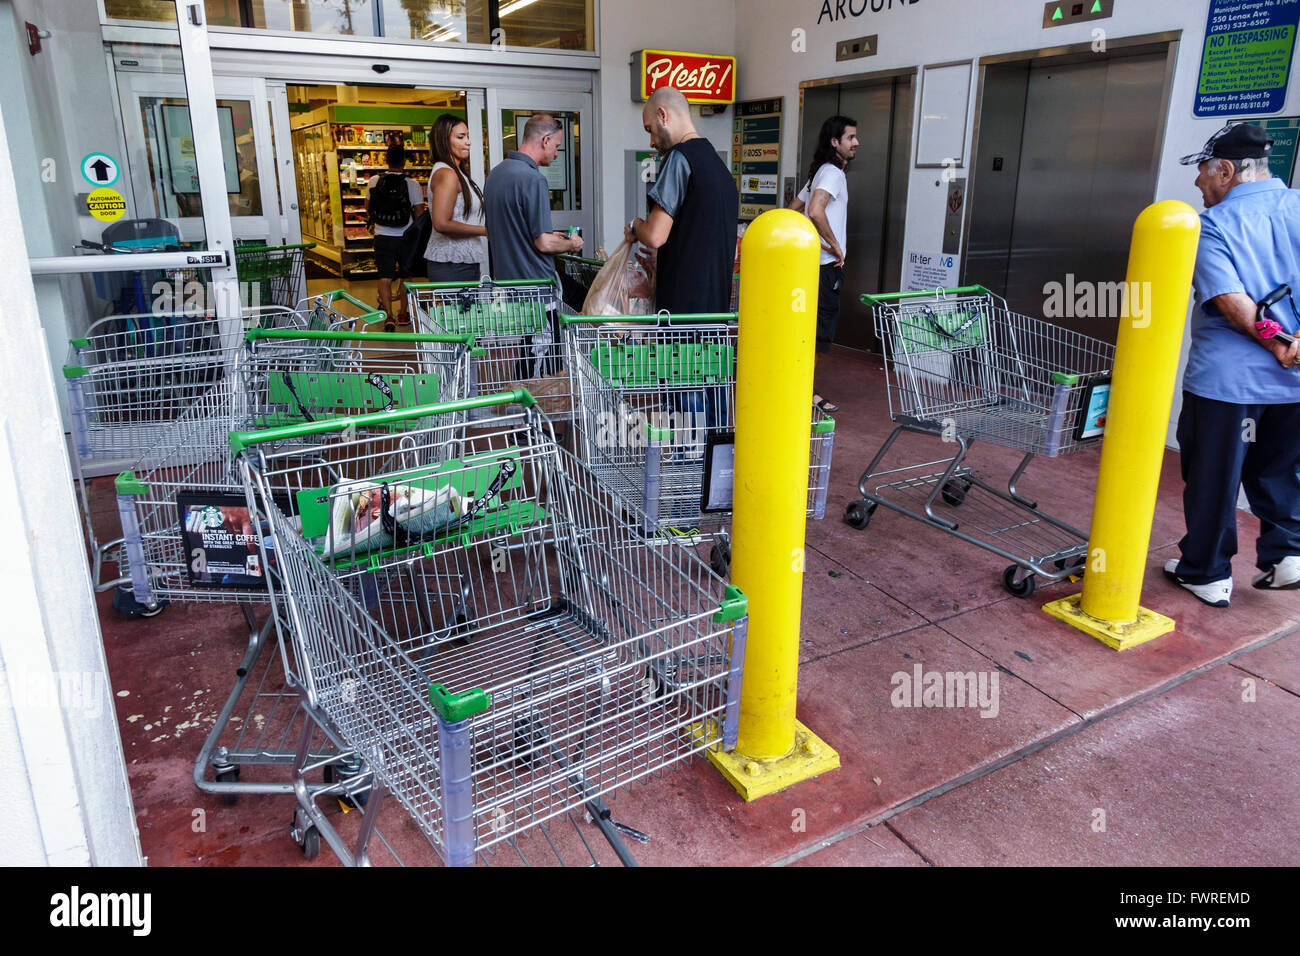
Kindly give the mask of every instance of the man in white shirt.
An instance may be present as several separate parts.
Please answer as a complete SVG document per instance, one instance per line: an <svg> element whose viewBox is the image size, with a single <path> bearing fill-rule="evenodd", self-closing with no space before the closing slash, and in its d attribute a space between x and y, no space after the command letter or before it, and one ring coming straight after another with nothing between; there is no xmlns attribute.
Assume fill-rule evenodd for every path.
<svg viewBox="0 0 1300 956"><path fill-rule="evenodd" d="M805 213L817 228L822 243L817 322L817 352L828 352L833 339L838 318L845 255L848 193L845 169L856 154L859 143L856 120L837 115L829 118L823 123L806 184L788 208ZM828 414L838 411L838 407L825 399L815 389L813 403Z"/></svg>
<svg viewBox="0 0 1300 956"><path fill-rule="evenodd" d="M414 219L421 215L426 206L421 185L405 175L405 152L402 145L395 144L386 149L387 172L370 177L366 194L368 214L374 229L374 254L378 275L378 308L386 314L385 331L393 331L395 326L391 309L394 293L399 301L399 320L409 324L409 316L402 295L403 271L400 264L403 250L403 235Z"/></svg>

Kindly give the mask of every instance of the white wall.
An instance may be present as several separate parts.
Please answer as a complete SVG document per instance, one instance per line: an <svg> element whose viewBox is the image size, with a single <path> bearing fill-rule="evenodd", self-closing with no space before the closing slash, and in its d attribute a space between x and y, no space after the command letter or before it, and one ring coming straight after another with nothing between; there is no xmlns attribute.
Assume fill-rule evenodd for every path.
<svg viewBox="0 0 1300 956"><path fill-rule="evenodd" d="M0 351L0 496L11 503L11 519L0 555L0 585L6 618L0 632L0 791L0 862L11 865L139 865L141 858L114 704L84 552L78 510L58 416L53 376L38 358L43 346L37 299L26 261L25 232L14 174L18 162L9 149L7 119L18 97L6 97L0 107L0 286L4 291L5 348ZM14 37L2 35L11 21L0 16L0 42Z"/></svg>
<svg viewBox="0 0 1300 956"><path fill-rule="evenodd" d="M98 20L97 4L86 2L43 3L38 0L0 0L0 89L5 89L5 113L20 211L30 257L66 256L82 238L98 239L105 224L91 218L76 197L91 188L79 172L80 159L91 151L105 151L120 158L119 123ZM38 308L51 367L58 370L65 362L68 339L84 332L94 300L87 297L88 281L76 276L41 276L35 280ZM48 33L38 54L29 54L23 22L29 21ZM61 406L66 401L62 387L55 390Z"/></svg>
<svg viewBox="0 0 1300 956"><path fill-rule="evenodd" d="M865 0L840 5L847 9L866 9L861 16L817 22L824 0L736 0L739 97L746 99L785 96L788 103L798 103L800 81L973 59L965 155L970 155L980 57L1093 41L1093 28L1102 27L1110 39L1182 30L1155 198L1183 200L1199 211L1203 208L1199 193L1193 186L1195 171L1178 165L1178 157L1197 150L1224 122L1223 118L1196 119L1192 113L1208 10L1205 0L1146 0L1115 3L1116 14L1108 20L1042 29L1042 3L1022 0L886 0L883 10L874 14ZM904 248L929 250L941 248L946 190L935 186L937 169L912 169L909 189ZM878 55L840 62L835 61L835 42L872 34L879 35ZM800 127L798 110L791 109L785 120L785 142L797 145ZM1282 115L1300 113L1300 85L1293 76ZM782 175L795 175L797 148L784 150ZM806 30L806 52L795 52L793 30ZM1170 428L1171 443L1181 395L1181 377ZM913 129L919 126L919 83ZM962 166L956 175L969 176L969 170Z"/></svg>
<svg viewBox="0 0 1300 956"><path fill-rule="evenodd" d="M600 44L601 64L599 87L601 123L598 181L602 194L602 218L598 226L599 240L610 253L622 238L626 188L645 188L639 183L624 182L625 149L650 150L649 139L641 123L641 104L631 101L630 54L639 49L660 49L715 54L733 55L736 44L736 0L656 0L651 5L633 0L600 0L601 28ZM719 150L730 156L733 109L729 109L715 117L695 117L697 130ZM736 69L742 83L746 65L742 60ZM587 241L587 249L593 253L598 243Z"/></svg>

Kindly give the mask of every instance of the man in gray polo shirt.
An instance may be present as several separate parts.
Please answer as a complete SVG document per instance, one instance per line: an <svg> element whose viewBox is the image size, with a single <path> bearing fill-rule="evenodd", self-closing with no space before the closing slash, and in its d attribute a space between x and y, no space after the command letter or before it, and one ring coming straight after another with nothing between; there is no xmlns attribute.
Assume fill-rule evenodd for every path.
<svg viewBox="0 0 1300 956"><path fill-rule="evenodd" d="M558 253L578 253L584 246L580 236L569 237L553 231L548 183L539 167L549 165L557 156L564 128L549 114L537 114L527 119L519 138L519 149L509 153L506 159L491 171L484 188L484 203L492 275L496 280L551 279L559 282L554 256Z"/></svg>

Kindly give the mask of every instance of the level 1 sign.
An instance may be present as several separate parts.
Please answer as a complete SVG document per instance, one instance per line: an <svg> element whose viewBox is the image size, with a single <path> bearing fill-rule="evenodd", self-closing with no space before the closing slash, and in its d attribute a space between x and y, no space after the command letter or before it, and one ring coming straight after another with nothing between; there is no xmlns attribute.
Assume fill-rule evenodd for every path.
<svg viewBox="0 0 1300 956"><path fill-rule="evenodd" d="M783 98L737 102L733 130L732 173L737 176L740 195L740 218L747 222L767 211L781 206L780 169L783 110Z"/></svg>
<svg viewBox="0 0 1300 956"><path fill-rule="evenodd" d="M1300 15L1300 4L1295 0L1210 0L1208 20L1194 110L1196 116L1241 115L1274 113L1283 109Z"/></svg>

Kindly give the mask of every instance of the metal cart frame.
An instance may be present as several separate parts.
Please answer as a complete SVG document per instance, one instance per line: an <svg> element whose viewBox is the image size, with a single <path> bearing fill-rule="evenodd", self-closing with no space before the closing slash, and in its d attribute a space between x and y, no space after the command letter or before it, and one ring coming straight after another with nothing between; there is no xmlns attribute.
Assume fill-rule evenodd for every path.
<svg viewBox="0 0 1300 956"><path fill-rule="evenodd" d="M1009 311L1005 301L980 285L947 290L862 296L863 304L873 307L875 330L883 348L890 415L896 426L857 482L861 499L848 504L844 520L858 529L865 529L879 504L1014 562L1003 572L1003 584L1014 597L1030 597L1037 579L1055 582L1083 572L1089 534L1040 510L1037 504L1016 489L1034 456L1059 457L1096 444L1101 437L1081 438L1079 428L1091 387L1107 378L1114 363L1114 345ZM1025 453L1002 489L978 477L965 462L974 441L984 441ZM926 435L944 441L954 449L950 457L882 470L884 457L902 433ZM871 488L876 479L891 479Z"/></svg>
<svg viewBox="0 0 1300 956"><path fill-rule="evenodd" d="M378 815L388 795L397 800L448 865L463 865L538 826L585 808L611 836L604 795L709 748L732 749L737 732L747 601L684 547L650 545L622 520L615 496L556 442L549 423L523 389L454 403L371 415L369 423L417 423L404 445L378 437L363 448L345 435L362 420L347 419L231 436L252 506L268 522L274 557L266 562L277 621L294 653L308 710L331 739L362 758L370 795L355 846L349 848L310 794L301 788L292 832L311 856L323 838L346 863L365 863ZM365 524L376 536L360 546L352 518L339 528L337 515L351 515L358 488L381 503L379 523ZM465 432L436 424L441 415L519 406L518 414L494 415ZM396 500L415 501L417 491L440 504L421 515L419 529L399 523ZM338 473L326 473L313 463L312 438L337 450ZM305 755L308 731L304 730L298 781L316 767ZM463 504L447 510L452 492Z"/></svg>
<svg viewBox="0 0 1300 956"><path fill-rule="evenodd" d="M572 390L579 400L575 414L578 456L633 507L645 513L644 533L709 532L712 539L710 562L715 572L725 577L730 563L729 510L705 511L701 499L706 463L705 440L735 434L737 322L735 313L672 316L662 313L653 316L563 317ZM810 462L807 513L816 520L824 518L834 446L834 420L815 407L811 409Z"/></svg>

